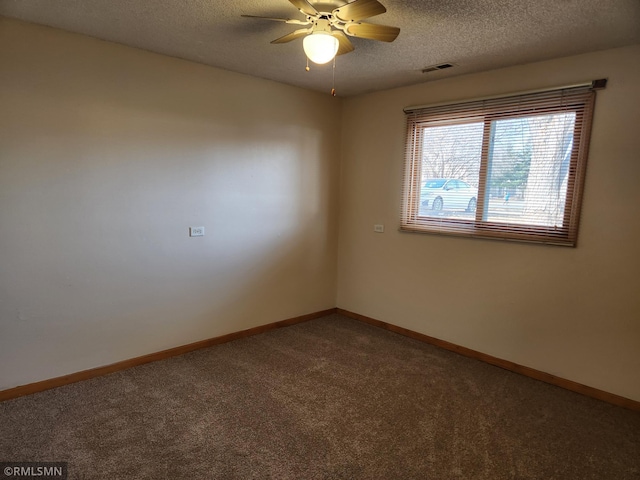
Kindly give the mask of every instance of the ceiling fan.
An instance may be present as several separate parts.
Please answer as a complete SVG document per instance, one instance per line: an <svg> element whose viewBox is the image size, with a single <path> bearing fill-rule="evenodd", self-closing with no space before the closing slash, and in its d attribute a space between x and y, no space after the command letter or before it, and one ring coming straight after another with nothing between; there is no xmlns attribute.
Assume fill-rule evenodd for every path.
<svg viewBox="0 0 640 480"><path fill-rule="evenodd" d="M320 2L313 5L306 0L288 0L307 18L303 20L266 17L250 15L242 15L243 17L254 18L283 22L288 24L306 26L274 40L272 44L286 43L304 37L303 47L308 59L317 64L324 64L329 62L337 55L341 55L354 51L354 46L346 35L362 38L388 42L394 41L400 32L400 28L368 23L360 21L386 12L386 8L376 0L356 0L337 7L331 3Z"/></svg>

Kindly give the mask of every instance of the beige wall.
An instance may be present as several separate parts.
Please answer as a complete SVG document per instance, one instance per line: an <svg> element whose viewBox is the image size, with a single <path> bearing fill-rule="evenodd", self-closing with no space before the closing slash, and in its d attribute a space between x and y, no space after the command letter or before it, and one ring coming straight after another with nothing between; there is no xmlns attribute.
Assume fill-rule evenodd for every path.
<svg viewBox="0 0 640 480"><path fill-rule="evenodd" d="M335 306L336 277L340 99L55 30L0 18L0 389L41 380ZM206 237L188 238L188 226L206 226Z"/></svg>
<svg viewBox="0 0 640 480"><path fill-rule="evenodd" d="M461 77L341 100L282 85L0 17L0 390L335 306L341 307L640 401L640 187L640 108L640 47L621 49ZM573 249L398 232L405 106L512 92L583 81L608 76L610 85L598 95L578 247ZM188 226L206 226L205 238L188 238ZM385 234L373 234L374 222L386 225ZM338 200L341 213L338 257Z"/></svg>
<svg viewBox="0 0 640 480"><path fill-rule="evenodd" d="M455 78L347 99L343 106L343 148L340 207L338 301L340 307L623 396L640 401L640 46L636 46ZM606 89L598 94L577 249L443 236L398 233L405 129L403 107L584 82L605 76L610 80ZM373 233L374 223L386 224L385 234Z"/></svg>

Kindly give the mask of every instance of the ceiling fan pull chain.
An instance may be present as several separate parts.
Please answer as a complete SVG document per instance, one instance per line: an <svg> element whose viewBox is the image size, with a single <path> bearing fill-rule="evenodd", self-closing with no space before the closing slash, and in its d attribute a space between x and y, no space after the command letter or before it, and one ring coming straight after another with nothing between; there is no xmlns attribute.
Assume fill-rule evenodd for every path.
<svg viewBox="0 0 640 480"><path fill-rule="evenodd" d="M308 73L310 70L309 63L309 59L310 58L306 57L306 65L305 69Z"/></svg>
<svg viewBox="0 0 640 480"><path fill-rule="evenodd" d="M331 95L335 97L336 96L335 83L335 73L336 63L336 59L334 56L333 61L333 77L332 84Z"/></svg>

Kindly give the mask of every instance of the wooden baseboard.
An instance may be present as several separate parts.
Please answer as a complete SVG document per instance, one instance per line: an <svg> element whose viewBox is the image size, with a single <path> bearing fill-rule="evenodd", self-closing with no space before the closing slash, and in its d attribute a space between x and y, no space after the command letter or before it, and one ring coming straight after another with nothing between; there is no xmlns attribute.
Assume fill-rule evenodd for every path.
<svg viewBox="0 0 640 480"><path fill-rule="evenodd" d="M393 332L472 358L584 395L635 411L640 411L640 402L591 387L544 372L467 348L401 327L339 308L333 308L300 316L188 344L99 367L0 391L0 401L11 399L112 373L148 363L184 354L189 352L266 332L275 329L300 323L335 313Z"/></svg>
<svg viewBox="0 0 640 480"><path fill-rule="evenodd" d="M337 308L335 313L378 327L463 355L464 356L476 359L531 378L600 400L635 411L640 411L640 402L591 387L544 372L467 348L404 328L339 308Z"/></svg>
<svg viewBox="0 0 640 480"><path fill-rule="evenodd" d="M37 382L0 391L0 401L11 399L66 385L123 370L140 365L184 354L196 350L259 334L275 329L300 323L337 312L335 308L321 311L271 323L189 344L180 346L103 366Z"/></svg>

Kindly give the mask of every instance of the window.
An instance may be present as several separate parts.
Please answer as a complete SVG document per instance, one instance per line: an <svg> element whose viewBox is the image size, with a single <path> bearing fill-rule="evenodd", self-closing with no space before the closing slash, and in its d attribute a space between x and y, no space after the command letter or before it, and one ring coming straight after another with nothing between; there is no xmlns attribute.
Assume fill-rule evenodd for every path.
<svg viewBox="0 0 640 480"><path fill-rule="evenodd" d="M581 196L595 96L594 88L590 85L442 106L420 107L407 110L407 141L401 230L506 239L574 246L576 241ZM593 86L604 87L604 81L596 81Z"/></svg>

